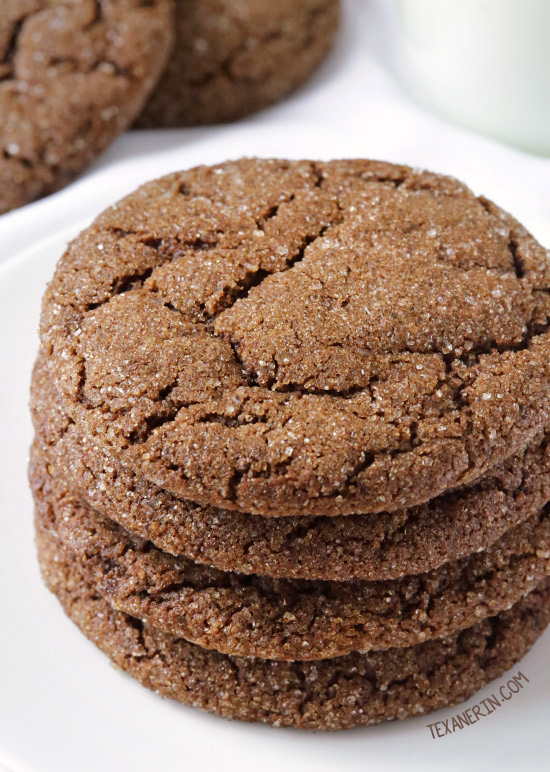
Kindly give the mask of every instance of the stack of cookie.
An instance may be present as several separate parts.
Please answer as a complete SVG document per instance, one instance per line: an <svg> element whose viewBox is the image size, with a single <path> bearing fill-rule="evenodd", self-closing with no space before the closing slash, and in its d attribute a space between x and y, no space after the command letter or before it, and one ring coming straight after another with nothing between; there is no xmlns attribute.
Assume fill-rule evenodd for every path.
<svg viewBox="0 0 550 772"><path fill-rule="evenodd" d="M32 407L36 435L29 472L35 499L38 553L44 577L71 619L119 666L162 695L233 718L307 728L338 729L420 714L463 700L519 660L550 620L550 440L550 264L547 253L514 219L455 180L401 166L368 161L302 162L246 160L182 172L148 184L105 212L67 248L45 295L41 325L42 345L33 376Z"/></svg>

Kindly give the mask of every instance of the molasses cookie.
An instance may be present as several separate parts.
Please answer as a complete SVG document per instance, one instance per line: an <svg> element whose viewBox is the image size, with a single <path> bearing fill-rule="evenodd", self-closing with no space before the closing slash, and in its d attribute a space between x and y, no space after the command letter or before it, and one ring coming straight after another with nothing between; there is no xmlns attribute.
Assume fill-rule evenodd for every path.
<svg viewBox="0 0 550 772"><path fill-rule="evenodd" d="M329 51L338 26L339 0L198 0L179 0L176 4L175 45L166 70L138 120L138 127L176 127L215 123L236 120L283 98L307 81Z"/></svg>
<svg viewBox="0 0 550 772"><path fill-rule="evenodd" d="M468 484L523 447L550 423L550 264L545 250L510 216L453 179L389 164L367 161L303 162L243 160L174 174L146 185L103 214L69 246L45 295L41 330L49 367L66 410L84 437L93 439L150 482L196 503L270 516L360 514L396 510L421 504L449 489Z"/></svg>
<svg viewBox="0 0 550 772"><path fill-rule="evenodd" d="M117 136L129 126L138 114L161 73L169 54L172 36L172 0L104 0L98 2L91 0L2 0L0 7L0 213L22 205L60 188L74 178Z"/></svg>
<svg viewBox="0 0 550 772"><path fill-rule="evenodd" d="M75 426L65 414L48 371L44 355L40 353L33 372L31 406L37 439L48 462L67 483L75 495L134 534L152 542L161 550L227 571L278 577L333 580L366 579L394 579L406 574L419 574L489 547L509 529L538 513L550 499L550 434L538 437L525 449L498 465L470 487L446 494L411 509L373 515L267 518L209 506L202 506L180 499L138 475L96 444L79 435Z"/></svg>
<svg viewBox="0 0 550 772"><path fill-rule="evenodd" d="M31 463L30 475L40 528L49 528L82 571L87 582L114 607L156 627L208 648L241 656L291 660L322 659L362 651L408 646L457 631L506 609L535 588L550 572L550 512L545 510L510 531L490 549L425 574L381 582L337 582L278 579L220 571L157 550L151 543L138 539L76 499L61 477L49 474L35 446Z"/></svg>
<svg viewBox="0 0 550 772"><path fill-rule="evenodd" d="M459 633L411 647L310 662L285 662L235 657L206 650L158 630L112 608L84 579L78 567L66 558L49 532L37 532L38 552L44 578L51 591L57 596L70 619L117 665L149 688L166 697L234 719L310 729L336 730L423 714L464 700L519 661L540 635L550 620L550 587L548 580L510 609Z"/></svg>

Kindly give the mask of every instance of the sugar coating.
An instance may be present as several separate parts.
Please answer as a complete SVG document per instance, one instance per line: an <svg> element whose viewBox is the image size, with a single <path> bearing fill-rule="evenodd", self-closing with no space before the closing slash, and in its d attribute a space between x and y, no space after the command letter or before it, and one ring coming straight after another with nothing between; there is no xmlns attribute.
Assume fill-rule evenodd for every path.
<svg viewBox="0 0 550 772"><path fill-rule="evenodd" d="M158 628L208 648L240 656L291 660L320 659L344 655L350 652L404 647L449 634L510 607L550 575L550 510L545 509L509 531L489 549L427 573L389 581L368 582L362 581L340 582L279 579L221 571L161 552L148 542L138 539L78 500L62 478L62 471L48 466L35 445L31 458L30 476L40 528L49 528L82 571L85 578L111 605Z"/></svg>
<svg viewBox="0 0 550 772"><path fill-rule="evenodd" d="M265 515L328 515L390 511L420 504L450 488L469 483L523 446L548 424L550 403L549 266L547 252L513 219L451 178L371 161L300 162L243 160L179 173L148 184L101 215L66 251L44 298L41 334L53 376L67 411L84 435L110 449L148 480L194 502Z"/></svg>
<svg viewBox="0 0 550 772"><path fill-rule="evenodd" d="M228 718L309 729L336 730L425 714L444 706L458 703L514 665L533 644L550 620L550 587L548 580L509 610L459 633L411 647L310 662L287 662L235 657L205 650L115 610L87 584L77 566L67 558L51 534L39 529L37 533L38 554L45 581L74 623L118 666L159 694Z"/></svg>
<svg viewBox="0 0 550 772"><path fill-rule="evenodd" d="M172 37L171 0L103 0L99 3L92 0L2 0L0 7L0 213L24 204L61 187L72 179L120 133L128 127L137 115L156 82L168 57Z"/></svg>
<svg viewBox="0 0 550 772"><path fill-rule="evenodd" d="M195 504L177 497L139 476L100 446L79 434L74 423L65 415L42 352L34 368L31 393L31 408L40 451L79 498L132 533L151 542L168 553L184 556L219 569L277 577L336 580L364 579L369 580L394 579L404 575L422 573L490 546L508 530L541 510L550 498L550 436L537 437L525 449L498 465L470 487L443 495L415 508L374 515L269 518Z"/></svg>
<svg viewBox="0 0 550 772"><path fill-rule="evenodd" d="M145 128L190 126L236 120L283 98L307 80L328 53L338 27L339 0L256 0L252 2L229 0L178 0L175 6L175 44L167 68L138 120L138 125Z"/></svg>

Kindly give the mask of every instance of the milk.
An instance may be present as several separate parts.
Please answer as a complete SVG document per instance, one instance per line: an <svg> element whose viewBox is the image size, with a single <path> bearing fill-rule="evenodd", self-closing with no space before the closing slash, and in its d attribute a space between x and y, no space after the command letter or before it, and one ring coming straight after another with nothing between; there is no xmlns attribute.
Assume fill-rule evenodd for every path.
<svg viewBox="0 0 550 772"><path fill-rule="evenodd" d="M413 90L421 100L452 121L535 153L550 155L550 0L399 0L400 37L399 54L405 77Z"/></svg>

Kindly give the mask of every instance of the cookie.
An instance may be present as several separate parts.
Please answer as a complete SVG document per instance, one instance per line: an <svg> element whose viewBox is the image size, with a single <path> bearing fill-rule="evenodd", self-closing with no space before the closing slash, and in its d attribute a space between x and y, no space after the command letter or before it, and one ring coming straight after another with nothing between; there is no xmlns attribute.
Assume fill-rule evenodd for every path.
<svg viewBox="0 0 550 772"><path fill-rule="evenodd" d="M51 371L67 411L85 437L93 438L148 480L190 501L268 516L329 515L391 511L423 503L449 489L469 483L524 446L550 422L550 335L548 331L550 268L547 252L512 218L453 179L374 161L306 162L245 160L174 174L148 184L105 212L69 246L44 297L41 332Z"/></svg>
<svg viewBox="0 0 550 772"><path fill-rule="evenodd" d="M169 55L172 38L172 0L101 0L79 0L2 0L0 11L0 214L61 188L81 172L109 143L130 125L139 113L162 71Z"/></svg>
<svg viewBox="0 0 550 772"><path fill-rule="evenodd" d="M166 70L136 124L148 128L191 126L237 120L285 97L308 80L329 51L338 27L339 0L254 0L179 0L176 4L175 36L176 42Z"/></svg>
<svg viewBox="0 0 550 772"><path fill-rule="evenodd" d="M50 466L50 475L35 446L31 462L30 477L40 526L49 527L82 571L85 578L113 607L204 647L241 656L291 660L320 659L343 655L355 650L365 651L407 646L462 629L506 609L536 587L550 572L550 511L545 510L510 531L490 549L428 573L384 582L340 582L276 579L224 572L158 551L150 543L137 539L75 498L63 480Z"/></svg>
<svg viewBox="0 0 550 772"><path fill-rule="evenodd" d="M309 729L336 730L425 714L442 707L463 701L488 682L498 677L522 658L550 621L550 585L548 580L509 610L459 633L412 647L311 662L287 662L240 658L209 651L162 632L110 607L84 580L76 564L67 560L49 533L37 531L38 554L44 578L50 590L57 596L70 620L119 667L159 694L228 718Z"/></svg>
<svg viewBox="0 0 550 772"><path fill-rule="evenodd" d="M79 435L75 426L64 413L42 352L38 358L33 372L31 406L37 436L50 463L62 472L65 480L78 497L134 534L152 542L161 549L219 569L277 577L336 580L365 579L394 579L406 574L422 573L489 547L508 530L541 510L550 498L550 436L538 438L524 450L496 467L476 484L457 492L443 495L413 509L375 515L269 518L199 505L180 499L137 475L99 447Z"/></svg>

